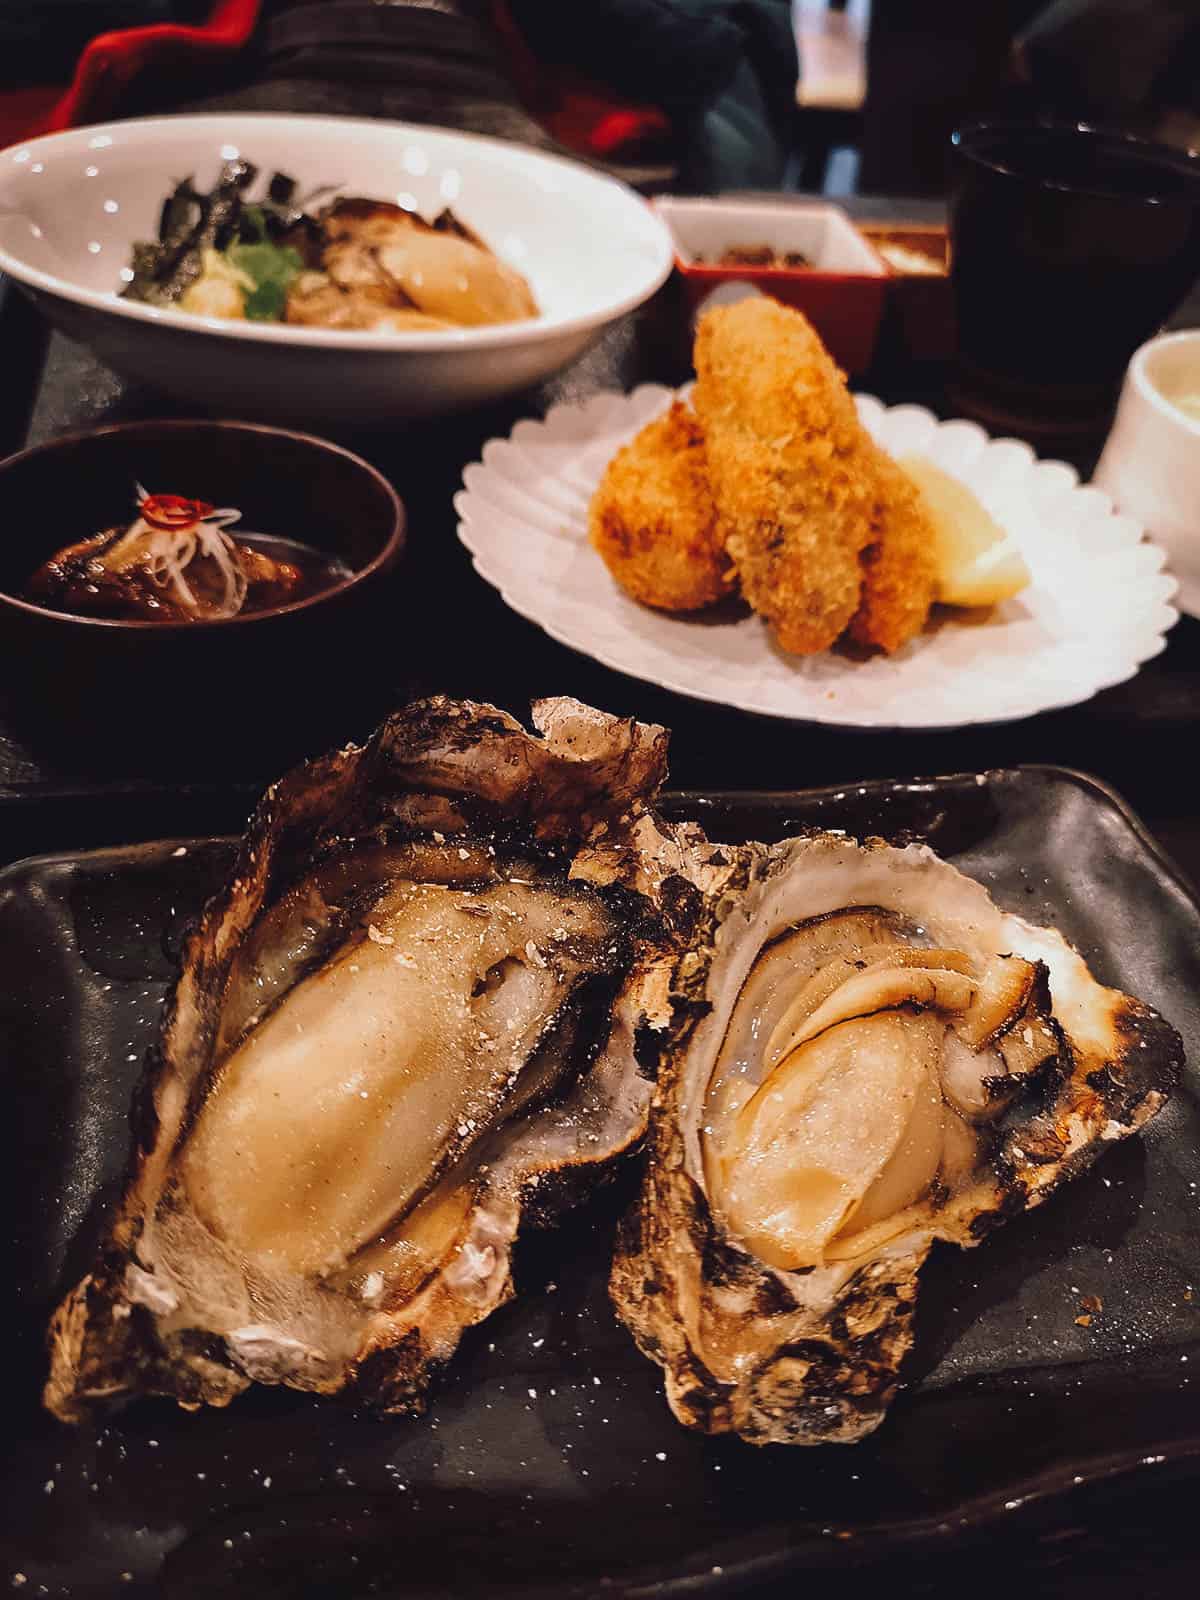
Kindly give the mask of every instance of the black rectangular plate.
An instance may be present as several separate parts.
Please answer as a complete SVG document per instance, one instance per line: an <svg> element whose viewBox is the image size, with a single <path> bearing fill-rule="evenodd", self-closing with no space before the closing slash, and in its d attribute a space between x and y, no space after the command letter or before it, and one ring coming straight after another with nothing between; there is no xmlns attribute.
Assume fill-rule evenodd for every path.
<svg viewBox="0 0 1200 1600"><path fill-rule="evenodd" d="M334 1401L259 1390L225 1411L186 1415L164 1401L139 1402L99 1429L66 1430L39 1412L43 1328L58 1294L85 1269L127 1148L127 1104L171 974L181 932L231 859L228 841L196 839L45 856L0 871L0 947L5 953L0 1042L8 1106L3 1208L6 1281L17 1289L10 1317L0 1577L32 1595L297 1596L657 1596L741 1592L798 1569L941 1544L1078 1485L1147 1466L1187 1469L1200 1455L1200 1076L1193 1064L1173 1101L1142 1138L1123 1143L1056 1199L971 1252L941 1249L926 1268L907 1386L879 1433L858 1447L760 1448L688 1434L666 1412L657 1369L642 1359L609 1308L605 1288L610 1227L636 1176L628 1170L556 1233L527 1240L516 1258L521 1297L470 1333L422 1419L375 1419ZM1056 768L1029 769L784 795L676 795L667 809L698 818L717 839L774 838L813 825L929 842L1030 921L1055 923L1086 955L1098 977L1151 1001L1181 1030L1191 1062L1200 1064L1200 909L1187 885L1117 798L1091 779ZM1077 1322L1085 1295L1104 1303L1086 1327Z"/></svg>

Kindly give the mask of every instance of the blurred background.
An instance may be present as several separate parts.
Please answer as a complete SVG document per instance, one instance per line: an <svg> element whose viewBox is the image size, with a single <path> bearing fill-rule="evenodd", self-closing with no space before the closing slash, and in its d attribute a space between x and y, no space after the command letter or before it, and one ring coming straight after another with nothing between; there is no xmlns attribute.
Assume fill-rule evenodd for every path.
<svg viewBox="0 0 1200 1600"><path fill-rule="evenodd" d="M946 187L950 132L963 118L998 111L1088 119L1188 148L1200 143L1200 4L1192 0L975 0L793 0L793 18L800 59L793 157L788 172L789 185L835 193L936 194Z"/></svg>
<svg viewBox="0 0 1200 1600"><path fill-rule="evenodd" d="M945 190L948 132L965 116L1003 108L1091 119L1186 145L1200 143L1200 0L585 0L35 0L0 0L0 146L35 133L110 116L204 107L358 113L468 126L570 151L621 172L645 189L779 188L848 193L935 195Z"/></svg>

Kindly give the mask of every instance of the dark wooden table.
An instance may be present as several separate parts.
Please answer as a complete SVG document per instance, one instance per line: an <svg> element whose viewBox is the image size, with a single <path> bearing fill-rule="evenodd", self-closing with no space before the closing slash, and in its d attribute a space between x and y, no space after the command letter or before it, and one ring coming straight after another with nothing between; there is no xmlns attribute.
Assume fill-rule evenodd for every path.
<svg viewBox="0 0 1200 1600"><path fill-rule="evenodd" d="M522 714L532 696L567 692L613 711L664 722L674 730L672 780L681 787L786 789L884 776L919 776L1032 762L1055 763L1092 771L1123 793L1191 874L1200 882L1200 831L1188 782L1200 719L1200 622L1181 620L1162 654L1130 680L1079 707L1005 725L944 733L873 733L788 724L694 702L610 671L561 646L515 615L475 573L456 537L452 499L465 464L478 456L485 441L558 401L651 379L673 383L687 376L686 349L660 303L620 324L568 371L538 390L488 409L430 423L401 425L345 439L391 477L407 504L411 543L379 620L368 634L328 640L328 671L317 688L294 694L286 662L264 662L260 682L243 687L259 714L226 739L166 753L153 738L121 752L65 744L27 714L20 665L11 661L0 683L0 818L43 818L41 840L68 848L83 838L45 838L60 817L120 818L122 795L144 831L173 832L185 785L261 785L293 760L368 731L388 709L410 696L438 691L491 700ZM1093 1486L1052 1507L1030 1507L968 1548L893 1560L883 1575L846 1563L856 1580L914 1595L940 1594L968 1584L973 1592L1113 1596L1135 1588L1142 1597L1194 1591L1199 1572L1190 1518L1200 1480L1167 1468L1143 1481ZM77 428L173 410L154 395L131 388L57 335L47 341L34 313L11 295L0 299L0 454ZM858 385L892 401L915 398L939 407L941 374L884 361ZM885 218L929 215L928 205L859 201L854 209ZM102 819L88 829L88 844L121 826ZM1178 320L1200 322L1195 303Z"/></svg>

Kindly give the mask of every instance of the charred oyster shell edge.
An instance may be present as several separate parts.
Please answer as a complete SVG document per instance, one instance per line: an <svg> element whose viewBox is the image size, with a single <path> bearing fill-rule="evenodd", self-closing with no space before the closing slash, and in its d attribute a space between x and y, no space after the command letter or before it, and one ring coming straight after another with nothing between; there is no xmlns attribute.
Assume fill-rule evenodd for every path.
<svg viewBox="0 0 1200 1600"><path fill-rule="evenodd" d="M665 996L655 977L665 930L648 893L674 874L681 851L646 812L666 773L665 730L605 715L566 698L534 706L535 736L497 708L437 697L392 716L371 739L298 768L267 790L251 822L228 885L210 901L185 947L180 975L134 1105L134 1136L123 1200L97 1265L64 1300L52 1320L45 1404L61 1420L74 1421L133 1391L171 1395L186 1407L226 1404L254 1381L329 1393L347 1388L382 1410L418 1409L431 1371L450 1357L466 1327L481 1320L512 1294L510 1251L522 1223L561 1205L578 1180L634 1146L643 1135L652 1085L637 1068L634 1043ZM519 1111L485 1143L461 1142L442 1161L448 1171L477 1150L483 1171L471 1174L470 1204L451 1251L408 1292L390 1295L389 1262L367 1273L261 1270L238 1259L237 1240L212 1240L208 1223L197 1224L179 1168L204 1127L225 1062L259 1023L239 989L275 984L285 1003L305 977L286 950L312 933L311 895L286 913L277 939L284 956L256 948L255 938L319 860L336 863L344 842L375 838L427 853L443 884L477 872L481 851L545 859L557 904L612 907L613 938L581 941L611 1001L611 1025L590 1041L567 1040L568 1077L530 1116ZM527 984L556 957L553 943L547 957L527 946L516 975ZM368 957L392 956L361 940ZM651 867L651 849L662 850L663 866ZM371 923L371 939L392 942Z"/></svg>
<svg viewBox="0 0 1200 1600"><path fill-rule="evenodd" d="M1036 928L995 908L983 888L923 846L894 847L817 833L769 847L751 844L728 852L731 866L719 891L710 894L690 947L676 962L670 981L673 1021L663 1033L642 1191L619 1226L610 1286L614 1303L642 1352L664 1369L667 1399L678 1420L707 1433L735 1432L753 1444L855 1442L880 1424L898 1387L900 1366L911 1345L919 1270L938 1237L971 1247L1003 1220L1039 1204L1113 1142L1141 1128L1163 1105L1183 1065L1180 1037L1149 1005L1095 983L1081 958L1055 930ZM940 1196L894 1235L847 1258L785 1271L762 1260L721 1216L706 1175L703 1124L710 1111L710 1075L736 1000L763 944L805 916L819 919L840 904L839 877L849 906L888 904L885 882L893 874L937 890L924 896L930 938L939 943L946 900L954 906L952 920L987 928L992 946L1031 958L1041 1004L1050 1006L1059 1049L1022 1087L1016 1106L987 1136L984 1168L959 1198Z"/></svg>

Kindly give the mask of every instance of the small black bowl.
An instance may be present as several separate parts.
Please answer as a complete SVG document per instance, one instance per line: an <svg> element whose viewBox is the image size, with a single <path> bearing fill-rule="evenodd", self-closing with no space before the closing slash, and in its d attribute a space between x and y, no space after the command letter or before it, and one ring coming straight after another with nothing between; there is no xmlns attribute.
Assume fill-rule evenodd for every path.
<svg viewBox="0 0 1200 1600"><path fill-rule="evenodd" d="M388 482L370 464L335 444L297 432L242 422L166 420L111 425L53 440L0 461L0 639L7 662L4 674L6 708L33 746L53 748L52 765L96 770L100 754L121 771L147 775L177 767L180 753L200 772L209 752L230 756L240 740L270 747L272 734L338 688L339 678L362 653L354 647L380 604L381 581L403 551L405 528L404 506ZM297 540L340 560L350 575L299 601L220 621L184 623L86 618L42 606L21 597L33 572L61 547L133 518L135 481L154 493L173 493L239 509L246 529Z"/></svg>

